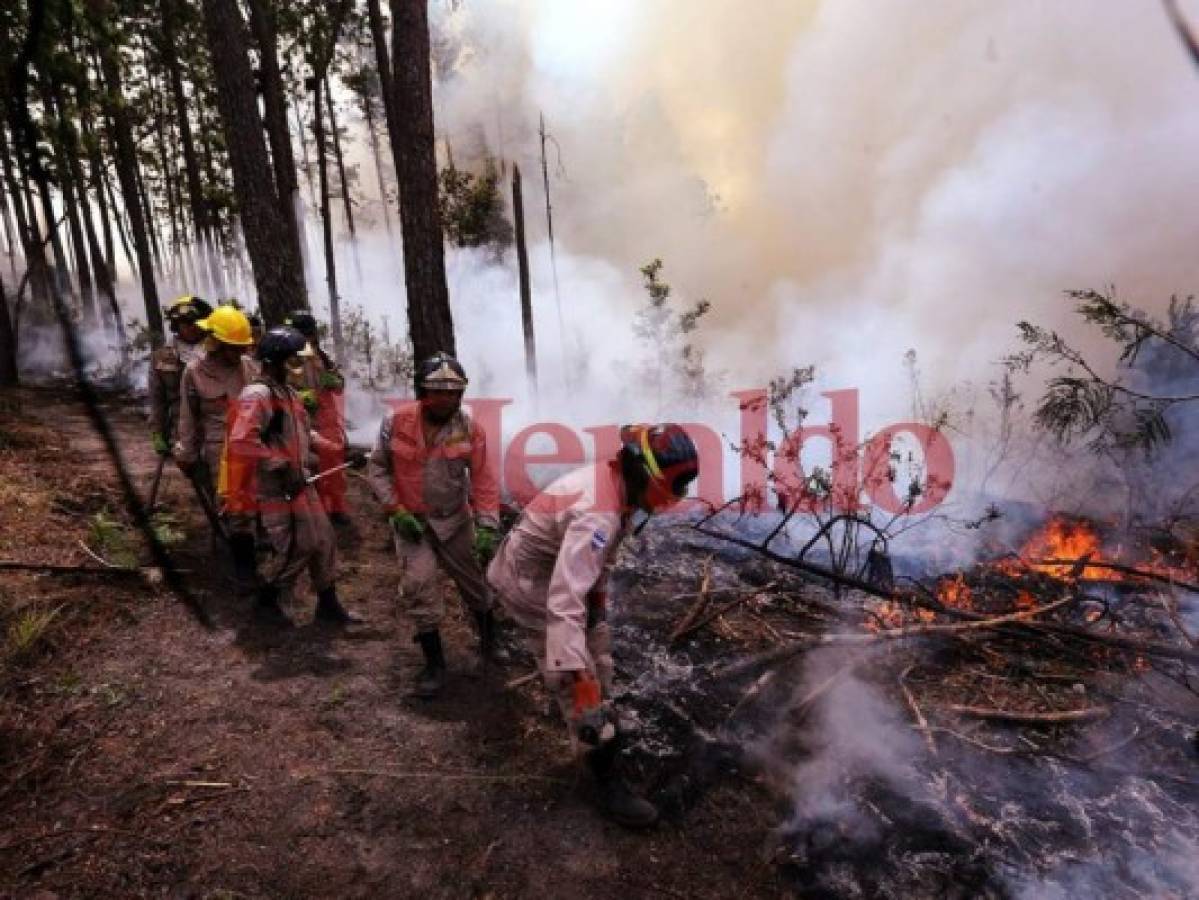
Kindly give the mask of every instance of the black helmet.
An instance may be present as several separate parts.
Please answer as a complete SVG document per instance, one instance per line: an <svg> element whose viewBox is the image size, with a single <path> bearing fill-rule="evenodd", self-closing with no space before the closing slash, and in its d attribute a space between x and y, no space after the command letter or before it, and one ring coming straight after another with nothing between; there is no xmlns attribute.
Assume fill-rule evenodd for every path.
<svg viewBox="0 0 1199 900"><path fill-rule="evenodd" d="M690 485L699 475L698 453L693 441L681 426L673 423L662 423L655 425L625 425L620 430L621 447L620 456L623 472L634 496L638 496L651 481L659 483L675 497L682 498Z"/></svg>
<svg viewBox="0 0 1199 900"><path fill-rule="evenodd" d="M308 339L317 336L318 332L318 323L314 316L308 312L296 312L289 315L285 320L285 324L290 326Z"/></svg>
<svg viewBox="0 0 1199 900"><path fill-rule="evenodd" d="M292 327L286 326L277 326L268 330L260 340L255 351L255 356L258 360L269 363L280 363L297 354L307 346L307 342L302 334Z"/></svg>
<svg viewBox="0 0 1199 900"><path fill-rule="evenodd" d="M169 322L182 324L188 322L194 323L206 318L212 313L213 307L205 299L192 295L183 295L172 302L166 311L166 317Z"/></svg>
<svg viewBox="0 0 1199 900"><path fill-rule="evenodd" d="M419 364L414 372L414 386L416 394L419 398L428 390L451 390L464 391L468 383L464 369L455 357L443 351L439 351Z"/></svg>

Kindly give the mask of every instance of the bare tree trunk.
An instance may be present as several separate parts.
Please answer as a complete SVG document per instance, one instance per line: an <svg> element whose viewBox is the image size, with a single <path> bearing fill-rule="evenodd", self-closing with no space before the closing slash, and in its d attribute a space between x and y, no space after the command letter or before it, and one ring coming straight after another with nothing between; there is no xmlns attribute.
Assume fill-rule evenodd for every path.
<svg viewBox="0 0 1199 900"><path fill-rule="evenodd" d="M11 317L6 290L2 278L0 278L0 386L16 386L19 382L19 375L17 365L17 348L15 330L15 325Z"/></svg>
<svg viewBox="0 0 1199 900"><path fill-rule="evenodd" d="M19 239L16 232L8 199L8 191L5 185L0 184L0 212L3 216L7 253L9 257L11 272L14 280L17 276L16 259L16 246Z"/></svg>
<svg viewBox="0 0 1199 900"><path fill-rule="evenodd" d="M73 167L71 158L76 142L73 138L73 127L68 119L69 112L63 99L61 85L43 84L44 103L56 122L56 138L53 143L56 165L59 175L59 186L67 216L71 241L73 245L85 324L94 327L98 319L99 312L92 279L90 263L81 222L79 203L79 195L86 191L86 186L75 178L76 158Z"/></svg>
<svg viewBox="0 0 1199 900"><path fill-rule="evenodd" d="M379 149L379 143L371 96L364 93L362 97L362 103L364 114L368 129L369 141L375 166L377 180L386 231L390 237L392 233L392 227L389 200L387 196L384 170Z"/></svg>
<svg viewBox="0 0 1199 900"><path fill-rule="evenodd" d="M300 224L297 219L297 196L299 188L289 126L287 119L287 101L277 57L277 31L272 4L273 0L249 0L250 27L259 51L261 81L266 127L270 144L271 158L280 211L290 232L296 258L302 259ZM308 306L306 298L302 305Z"/></svg>
<svg viewBox="0 0 1199 900"><path fill-rule="evenodd" d="M70 274L65 248L59 230L56 226L58 221L49 191L48 184L38 184L37 188L42 210L42 217L49 235L54 262L55 283L61 295L73 305L77 300Z"/></svg>
<svg viewBox="0 0 1199 900"><path fill-rule="evenodd" d="M183 84L182 73L175 44L177 34L175 26L179 0L161 0L163 51L161 55L166 69L183 155L188 197L194 232L197 239L211 227L207 203L204 194Z"/></svg>
<svg viewBox="0 0 1199 900"><path fill-rule="evenodd" d="M533 392L537 391L537 371L535 337L531 303L531 292L528 257L526 243L522 183L519 166L513 164L512 191L521 311L527 374Z"/></svg>
<svg viewBox="0 0 1199 900"><path fill-rule="evenodd" d="M399 143L401 127L395 112L395 85L389 54L386 31L382 17L379 0L367 0L368 16L375 52L382 102L390 145L392 150L394 167L398 170L402 156Z"/></svg>
<svg viewBox="0 0 1199 900"><path fill-rule="evenodd" d="M163 257L157 224L157 220L153 208L142 168L139 164L135 170L135 181L146 231L149 238L155 273L160 273L163 269Z"/></svg>
<svg viewBox="0 0 1199 900"><path fill-rule="evenodd" d="M327 75L324 79L324 90L328 108L330 129L342 195L344 212L351 241L356 240L356 234L352 209L352 199L345 168L339 129L336 117L332 93Z"/></svg>
<svg viewBox="0 0 1199 900"><path fill-rule="evenodd" d="M268 158L249 59L245 24L235 0L202 0L209 47L213 60L218 101L247 248L252 261L261 312L269 324L279 323L293 310L305 308L307 304L297 246L284 216Z"/></svg>
<svg viewBox="0 0 1199 900"><path fill-rule="evenodd" d="M345 361L332 231L326 142L324 126L322 87L326 84L325 78L315 77L314 81L314 132L317 154L320 189L320 204L326 275L330 308L330 315L335 355L338 361L344 365Z"/></svg>
<svg viewBox="0 0 1199 900"><path fill-rule="evenodd" d="M399 137L398 178L409 326L416 359L422 359L440 350L455 353L454 331L445 272L443 236L439 208L437 167L435 155L427 0L393 0L394 103L396 120L406 125Z"/></svg>
<svg viewBox="0 0 1199 900"><path fill-rule="evenodd" d="M153 340L157 345L163 341L163 326L147 230L148 224L145 220L139 203L137 158L133 138L133 129L128 110L121 96L121 80L120 65L115 46L106 41L100 41L98 48L104 84L102 98L113 127L109 142L116 150L117 171L133 236L147 322ZM111 3L107 0L87 0L87 12L99 30L106 19L114 15Z"/></svg>

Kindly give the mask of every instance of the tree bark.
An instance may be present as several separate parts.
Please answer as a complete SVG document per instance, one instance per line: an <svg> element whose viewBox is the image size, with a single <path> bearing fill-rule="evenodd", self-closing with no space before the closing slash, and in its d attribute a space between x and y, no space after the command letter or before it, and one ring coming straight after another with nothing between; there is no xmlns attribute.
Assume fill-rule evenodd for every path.
<svg viewBox="0 0 1199 900"><path fill-rule="evenodd" d="M188 198L194 232L198 242L211 226L207 202L204 194L197 155L191 127L179 58L174 46L178 35L177 28L178 0L161 0L163 48L162 56L170 89L183 155Z"/></svg>
<svg viewBox="0 0 1199 900"><path fill-rule="evenodd" d="M143 216L139 200L137 158L133 138L133 123L121 94L120 62L114 44L102 36L115 15L110 0L87 0L87 10L98 38L97 42L104 85L103 102L112 125L110 141L116 152L117 171L135 246L147 324L154 342L159 345L163 339L163 326L147 229L148 225Z"/></svg>
<svg viewBox="0 0 1199 900"><path fill-rule="evenodd" d="M391 215L389 201L387 196L384 172L379 147L379 143L372 99L369 93L363 92L362 101L363 110L368 129L369 141L375 166L381 204L386 231L390 238L392 232Z"/></svg>
<svg viewBox="0 0 1199 900"><path fill-rule="evenodd" d="M249 0L250 24L259 52L262 95L273 170L280 211L289 230L297 259L303 260L301 227L297 217L298 181L295 161L287 118L287 101L277 57L277 31L272 0ZM306 297L302 305L308 306ZM303 282L302 268L299 274Z"/></svg>
<svg viewBox="0 0 1199 900"><path fill-rule="evenodd" d="M5 129L0 126L0 163L11 200L26 267L29 272L30 287L36 305L48 305L48 268L40 235L38 231L35 217L31 219L22 188L12 161ZM20 323L14 319L13 326L18 329ZM19 337L14 333L14 343Z"/></svg>
<svg viewBox="0 0 1199 900"><path fill-rule="evenodd" d="M71 159L74 149L69 113L63 99L61 86L43 84L44 103L56 122L56 135L53 145L59 178L59 189L67 215L70 236L73 246L85 325L96 326L99 310L94 289L89 257L84 237L79 204L79 195L86 191L86 186L75 177L76 159L73 167Z"/></svg>
<svg viewBox="0 0 1199 900"><path fill-rule="evenodd" d="M534 326L532 314L529 266L526 241L522 187L522 182L519 166L513 165L512 190L520 298L527 375L531 386L535 393L537 388L537 371Z"/></svg>
<svg viewBox="0 0 1199 900"><path fill-rule="evenodd" d="M393 0L394 101L395 118L406 126L400 136L397 168L409 325L415 357L420 360L438 351L456 352L445 270L443 236L440 217L433 114L427 0Z"/></svg>
<svg viewBox="0 0 1199 900"><path fill-rule="evenodd" d="M331 88L326 74L324 78L324 90L329 116L329 124L342 194L344 212L351 241L356 240L356 234L352 210L352 200L344 163L339 129L336 117Z"/></svg>
<svg viewBox="0 0 1199 900"><path fill-rule="evenodd" d="M0 278L0 386L8 387L18 385L19 377L17 365L17 349L14 325L10 312L6 290L2 278Z"/></svg>
<svg viewBox="0 0 1199 900"><path fill-rule="evenodd" d="M333 336L335 356L340 363L345 363L332 229L326 139L324 132L323 99L323 87L326 81L321 77L315 77L314 82L314 134L317 151L320 192L320 205L325 263L330 309L331 328Z"/></svg>
<svg viewBox="0 0 1199 900"><path fill-rule="evenodd" d="M395 113L395 91L394 78L390 61L386 32L381 12L379 0L367 0L368 16L376 58L376 64L386 125L393 157L393 165L398 170L402 156L399 144L401 128Z"/></svg>
<svg viewBox="0 0 1199 900"><path fill-rule="evenodd" d="M213 59L218 101L247 248L252 261L262 315L268 324L280 323L290 311L307 307L299 257L281 205L267 153L248 54L248 44L244 23L235 0L202 0L209 48Z"/></svg>

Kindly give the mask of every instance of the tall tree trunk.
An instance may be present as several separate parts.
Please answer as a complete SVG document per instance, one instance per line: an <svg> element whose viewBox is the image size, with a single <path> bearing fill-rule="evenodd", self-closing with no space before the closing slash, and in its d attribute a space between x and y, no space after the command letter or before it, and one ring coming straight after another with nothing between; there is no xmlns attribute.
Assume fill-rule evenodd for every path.
<svg viewBox="0 0 1199 900"><path fill-rule="evenodd" d="M48 182L37 184L38 193L42 209L42 217L49 235L54 261L55 282L63 299L71 304L77 299L70 276L70 268L58 223Z"/></svg>
<svg viewBox="0 0 1199 900"><path fill-rule="evenodd" d="M8 190L5 184L0 183L0 213L3 217L5 236L11 271L13 278L17 278L16 259L16 246L19 239L14 223L8 199ZM2 173L0 173L0 180L4 179Z"/></svg>
<svg viewBox="0 0 1199 900"><path fill-rule="evenodd" d="M210 228L209 212L201 181L198 159L193 138L176 43L177 34L176 21L179 0L160 0L162 23L163 51L161 55L165 68L170 89L175 117L182 147L189 203L196 240Z"/></svg>
<svg viewBox="0 0 1199 900"><path fill-rule="evenodd" d="M146 222L143 216L139 200L137 155L133 140L133 124L127 107L121 96L121 74L117 48L109 41L101 39L97 42L104 85L102 95L107 114L113 126L109 141L116 151L117 172L135 246L147 324L154 342L159 345L163 339L163 325ZM98 34L102 34L105 22L115 15L110 0L87 0L87 11Z"/></svg>
<svg viewBox="0 0 1199 900"><path fill-rule="evenodd" d="M427 0L392 0L395 118L404 123L397 166L409 325L416 359L424 358L440 350L455 353L454 331L445 272L443 236L440 218L432 98Z"/></svg>
<svg viewBox="0 0 1199 900"><path fill-rule="evenodd" d="M339 130L335 112L335 107L329 81L327 75L323 78L324 90L328 108L330 129L342 195L344 212L351 241L356 240L356 234L352 210L352 199L346 174Z"/></svg>
<svg viewBox="0 0 1199 900"><path fill-rule="evenodd" d="M159 102L155 111L155 134L163 182L163 191L167 205L167 213L171 239L171 258L176 259L181 245L181 240L178 226L176 201L174 187L174 168L171 164L172 157L168 149L166 126L161 92L159 94Z"/></svg>
<svg viewBox="0 0 1199 900"><path fill-rule="evenodd" d="M139 164L135 169L136 187L147 234L149 238L155 272L160 274L163 269L163 257L157 223L143 169Z"/></svg>
<svg viewBox="0 0 1199 900"><path fill-rule="evenodd" d="M402 156L399 143L401 127L395 111L395 88L389 54L387 36L380 8L380 0L367 0L368 16L375 52L382 102L394 166L398 172Z"/></svg>
<svg viewBox="0 0 1199 900"><path fill-rule="evenodd" d="M86 191L86 186L75 178L76 159L73 167L71 158L75 143L68 109L64 103L61 85L43 84L44 103L56 122L56 138L53 142L56 166L58 170L60 191L67 216L71 241L73 245L85 324L92 327L96 324L99 312L94 290L89 257L84 237L79 205L79 196Z"/></svg>
<svg viewBox="0 0 1199 900"><path fill-rule="evenodd" d="M235 0L202 0L209 47L213 60L218 100L248 252L252 261L262 314L268 323L279 323L290 311L307 307L299 258L276 191L264 140L250 64L245 26Z"/></svg>
<svg viewBox="0 0 1199 900"><path fill-rule="evenodd" d="M300 225L297 216L298 179L287 116L287 101L277 57L277 31L272 0L249 0L250 26L259 51L262 95L273 170L280 211L287 225L297 259L303 259ZM302 268L299 276L303 280Z"/></svg>
<svg viewBox="0 0 1199 900"><path fill-rule="evenodd" d="M19 380L17 365L17 349L14 326L9 307L7 293L1 276L0 279L0 386L16 386Z"/></svg>
<svg viewBox="0 0 1199 900"><path fill-rule="evenodd" d="M115 295L111 272L105 259L94 227L83 169L81 162L77 136L73 128L68 128L67 133L66 155L72 179L79 187L78 194L80 214L84 229L95 285L104 302L100 306L101 311L106 313L107 322L117 336L122 355L125 351L126 341L121 311Z"/></svg>
<svg viewBox="0 0 1199 900"><path fill-rule="evenodd" d="M512 193L521 311L527 374L531 387L535 393L537 389L537 370L534 325L532 313L529 266L526 242L522 184L519 166L513 164Z"/></svg>
<svg viewBox="0 0 1199 900"><path fill-rule="evenodd" d="M100 219L104 250L103 258L111 282L115 285L117 278L114 237L103 165L98 149L95 136L91 135L88 121L83 119L84 135L87 145L88 172L91 189L95 194Z"/></svg>
<svg viewBox="0 0 1199 900"><path fill-rule="evenodd" d="M390 202L387 196L385 176L379 149L378 131L375 121L372 98L365 92L362 96L363 109L368 129L369 141L375 166L377 180L386 231L390 238L392 232Z"/></svg>
<svg viewBox="0 0 1199 900"><path fill-rule="evenodd" d="M36 218L26 201L26 193L14 167L5 129L0 126L0 162L9 191L17 221L17 226L27 269L29 273L29 284L35 307L44 308L49 304L49 268L45 257L44 246ZM19 297L13 301L18 305L14 312L14 328L19 328ZM19 340L19 335L14 333L14 340Z"/></svg>
<svg viewBox="0 0 1199 900"><path fill-rule="evenodd" d="M311 206L319 207L319 200L317 196L313 172L314 167L308 149L308 141L305 135L298 104L292 104L292 108L297 124L297 129L299 136L304 173L309 192L309 202Z"/></svg>
<svg viewBox="0 0 1199 900"><path fill-rule="evenodd" d="M317 164L320 187L320 205L325 263L330 309L331 328L333 336L335 356L340 363L345 364L343 337L342 333L335 258L332 231L326 138L324 131L323 101L322 90L325 80L319 77L314 79L314 134L317 152Z"/></svg>

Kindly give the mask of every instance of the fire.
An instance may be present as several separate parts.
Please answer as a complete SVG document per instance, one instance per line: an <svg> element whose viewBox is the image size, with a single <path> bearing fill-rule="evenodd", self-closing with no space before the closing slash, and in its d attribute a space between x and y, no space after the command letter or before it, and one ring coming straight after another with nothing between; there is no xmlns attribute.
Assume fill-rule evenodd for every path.
<svg viewBox="0 0 1199 900"><path fill-rule="evenodd" d="M952 578L944 581L938 586L937 596L940 602L946 606L964 610L973 609L973 599L972 592L963 575L959 574Z"/></svg>
<svg viewBox="0 0 1199 900"><path fill-rule="evenodd" d="M1105 562L1098 534L1089 523L1055 515L1027 540L1019 554L1023 565L1013 560L1001 562L998 568L1009 574L1020 574L1026 571L1040 572L1059 579L1108 580L1120 580L1120 574L1108 568L1078 563L1084 558L1089 562ZM1046 564L1045 560L1058 561Z"/></svg>

